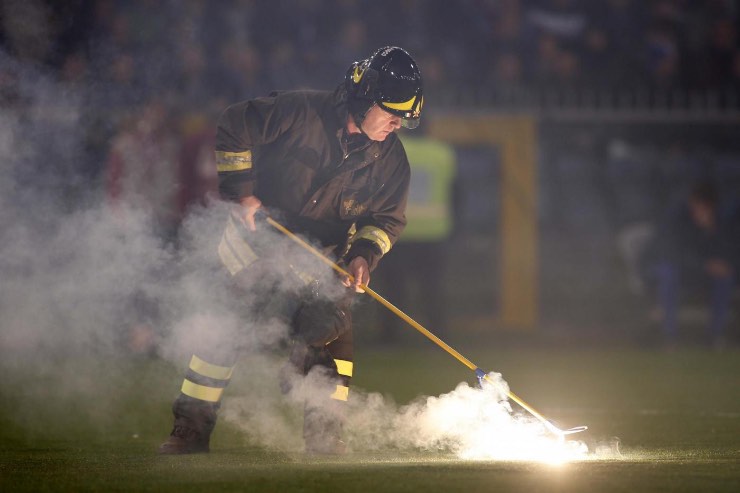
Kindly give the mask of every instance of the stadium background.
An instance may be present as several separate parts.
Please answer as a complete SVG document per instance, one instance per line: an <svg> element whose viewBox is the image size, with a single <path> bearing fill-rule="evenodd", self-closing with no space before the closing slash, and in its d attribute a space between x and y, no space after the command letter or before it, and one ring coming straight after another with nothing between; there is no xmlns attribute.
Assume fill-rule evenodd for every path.
<svg viewBox="0 0 740 493"><path fill-rule="evenodd" d="M659 214L701 177L720 182L724 209L732 213L740 195L740 145L734 133L740 111L740 51L738 47L738 4L733 1L656 0L647 2L624 0L460 1L220 1L90 1L4 1L0 12L0 106L22 120L24 138L35 143L14 179L39 193L55 196L72 211L91 196L109 194L111 141L151 103L163 104L171 130L183 141L203 130L225 104L283 88L332 88L343 78L348 62L366 56L380 45L402 45L415 56L424 73L426 133L454 146L457 168L454 230L445 245L444 298L450 315L449 332L511 330L568 339L640 343L649 340L656 329L649 290L637 276L635 257ZM418 297L403 308L426 322L424 300Z"/></svg>
<svg viewBox="0 0 740 493"><path fill-rule="evenodd" d="M2 0L0 8L0 402L0 491L491 491L739 491L740 366L736 343L713 351L705 344L706 306L700 295L682 309L683 346L662 352L650 287L640 275L639 253L654 232L657 218L698 179L713 178L720 186L724 213L734 214L740 193L738 2L727 0L272 0L68 0ZM300 442L300 420L290 425L290 409L281 408L276 376L252 353L241 360L208 455L165 458L154 453L171 425L170 405L188 361L153 343L149 330L159 331L155 294L164 298L164 319L179 321L188 284L175 286L165 269L171 250L154 242L140 224L129 234L101 204L114 204L123 192L122 173L164 168L149 199L181 182L186 193L169 194L160 232L167 240L187 204L212 188L212 167L207 166L209 125L228 102L297 87L331 88L340 82L349 63L388 43L404 46L417 58L426 82L423 127L402 137L431 136L436 144L422 147L443 164L452 151L457 172L448 194L440 194L454 219L432 235L440 248L412 250L418 228L385 259L371 285L389 296L395 280L414 280L413 297L397 304L484 368L502 373L511 388L560 426L587 424L588 459L558 466L531 461L461 459L445 449L358 450L344 458L311 459L295 448L274 446L273 431ZM377 427L381 434L408 402L429 402L475 376L413 330L389 333L375 304L359 305L354 395L382 399L391 411ZM441 325L427 292L429 263L411 268L402 261L404 249L443 261L441 285L449 322ZM731 317L729 343L738 341L738 316ZM434 179L411 191L423 199ZM284 412L287 425L274 426Z"/></svg>

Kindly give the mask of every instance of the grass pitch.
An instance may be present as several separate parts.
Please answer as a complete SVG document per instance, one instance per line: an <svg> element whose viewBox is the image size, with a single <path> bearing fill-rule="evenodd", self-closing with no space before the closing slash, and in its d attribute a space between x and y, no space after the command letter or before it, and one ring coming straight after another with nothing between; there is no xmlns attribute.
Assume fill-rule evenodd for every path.
<svg viewBox="0 0 740 493"><path fill-rule="evenodd" d="M298 453L284 453L260 447L227 421L220 423L213 436L211 454L181 457L159 457L154 452L171 426L169 407L181 378L181 369L157 359L120 358L46 361L43 366L6 362L0 390L0 491L342 491L441 491L446 492L509 491L687 491L740 491L740 351L714 353L697 348L668 353L627 350L540 350L516 348L493 350L461 347L462 353L487 369L500 372L518 395L564 427L585 424L591 429L580 437L594 449L619 437L621 456L593 454L589 459L557 466L531 462L463 461L447 454L418 451L357 452L341 458L310 458ZM471 373L438 349L419 344L423 347L385 350L362 348L357 349L355 386L386 394L401 404L421 395L436 395L451 391L461 380L474 381ZM241 377L230 386L227 396L248 392L248 379Z"/></svg>

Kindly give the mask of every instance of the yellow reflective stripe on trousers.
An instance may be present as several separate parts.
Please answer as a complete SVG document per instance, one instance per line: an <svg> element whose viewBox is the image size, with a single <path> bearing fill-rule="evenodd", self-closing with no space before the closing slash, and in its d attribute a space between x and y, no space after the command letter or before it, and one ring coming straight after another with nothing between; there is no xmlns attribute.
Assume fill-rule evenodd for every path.
<svg viewBox="0 0 740 493"><path fill-rule="evenodd" d="M338 373L343 376L352 377L353 371L353 362L339 359L334 359L336 364Z"/></svg>
<svg viewBox="0 0 740 493"><path fill-rule="evenodd" d="M217 172L224 172L243 171L252 168L252 154L250 150L246 150L248 151L236 152L215 151L216 156Z"/></svg>
<svg viewBox="0 0 740 493"><path fill-rule="evenodd" d="M334 393L330 397L335 400L346 401L348 400L349 387L341 385L336 385L336 389Z"/></svg>
<svg viewBox="0 0 740 493"><path fill-rule="evenodd" d="M189 380L185 379L182 385L181 392L186 395L193 398L210 402L219 402L223 393L224 388L218 388L208 387L194 383Z"/></svg>
<svg viewBox="0 0 740 493"><path fill-rule="evenodd" d="M210 378L222 380L229 380L233 373L234 367L227 367L215 365L207 362L201 359L197 356L193 355L190 362L189 368L199 374Z"/></svg>

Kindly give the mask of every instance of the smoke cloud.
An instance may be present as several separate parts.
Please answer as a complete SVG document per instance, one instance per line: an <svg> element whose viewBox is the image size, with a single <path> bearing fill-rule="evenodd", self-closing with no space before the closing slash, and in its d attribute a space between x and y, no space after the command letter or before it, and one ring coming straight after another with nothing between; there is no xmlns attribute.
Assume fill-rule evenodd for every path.
<svg viewBox="0 0 740 493"><path fill-rule="evenodd" d="M215 243L220 238L228 215L228 205L216 202L207 208L195 208L182 226L177 247L160 236L150 210L130 203L112 209L97 188L80 194L80 186L91 185L75 161L83 146L75 132L79 119L77 99L44 74L15 64L0 52L0 72L16 74L19 106L0 113L0 230L3 238L0 244L0 364L8 375L28 374L36 380L23 397L14 396L21 417L40 405L66 399L88 403L79 412L108 424L117 411L109 388L125 380L126 365L117 365L115 357L129 355L142 347L153 348L158 356L182 368L191 354L216 342L227 352L238 346L242 355L235 378L244 390L225 400L221 418L242 428L256 443L281 450L302 450L302 405L326 393L327 380L317 371L304 378L293 374L290 394L282 395L279 390L285 356L280 350L289 337L289 325L279 317L267 319L249 311L249 291L237 300L224 281L222 271L214 268ZM472 459L536 459L538 454L566 454L578 458L587 452L582 442L555 443L535 420L513 413L506 399L508 388L500 375L492 375L494 382L479 389L463 383L449 393L436 397L422 397L407 405L398 405L387 397L354 389L347 408L346 440L351 451L406 450L436 451ZM329 267L318 268L315 258L298 254L288 239L267 230L259 239L277 257L290 259L296 269L314 273L325 286L339 286ZM111 357L105 364L87 365ZM137 329L157 327L153 333ZM55 114L65 118L48 121ZM328 296L339 296L339 288Z"/></svg>
<svg viewBox="0 0 740 493"><path fill-rule="evenodd" d="M493 383L485 382L482 387L472 387L464 382L448 393L438 396L422 396L407 405L399 405L387 396L352 388L346 410L345 441L352 452L431 452L472 460L527 460L558 462L587 458L589 450L585 443L577 440L562 440L547 432L542 424L532 417L513 411L507 399L508 386L500 374L492 373L488 375ZM316 403L317 396L326 395L326 382L318 371L304 378L295 375L291 394L282 398L275 398L275 376L279 366L276 361L261 359L258 364L250 367L250 375L256 370L263 387L253 394L231 400L222 413L224 419L238 426L268 447L295 452L302 451L300 411L304 402ZM598 455L606 457L605 451L601 450Z"/></svg>
<svg viewBox="0 0 740 493"><path fill-rule="evenodd" d="M144 203L122 201L113 207L104 190L105 155L99 157L97 176L91 176L87 139L79 93L32 63L23 63L0 50L0 232L0 366L7 378L3 400L14 405L13 414L22 426L44 428L42 421L50 416L57 418L70 408L90 419L89 425L103 427L115 421L125 411L116 408L118 388L139 385L146 391L146 382L132 382L130 361L148 352L183 369L192 353L215 340L224 346L243 348L246 354L273 350L289 335L286 323L278 318L257 323L223 281L223 271L214 268L215 251L228 217L228 205L215 201L208 207L195 207L182 225L176 242L164 236L153 210ZM261 240L278 255L289 256L290 241L266 231ZM173 380L171 393L160 399L175 397L179 383ZM328 276L327 269L318 270L319 277ZM296 258L297 268L306 261ZM23 385L11 384L17 378Z"/></svg>

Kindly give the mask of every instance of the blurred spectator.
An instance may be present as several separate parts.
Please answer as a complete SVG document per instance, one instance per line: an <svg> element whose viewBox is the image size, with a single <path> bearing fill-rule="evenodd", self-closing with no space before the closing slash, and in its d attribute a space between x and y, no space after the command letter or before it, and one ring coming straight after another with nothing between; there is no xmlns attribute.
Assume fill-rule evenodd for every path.
<svg viewBox="0 0 740 493"><path fill-rule="evenodd" d="M643 294L645 288L641 264L643 252L655 234L654 226L660 202L654 191L660 182L660 175L647 156L620 139L613 139L608 143L606 166L606 173L609 210L615 233L618 251L624 264L629 288L636 294Z"/></svg>
<svg viewBox="0 0 740 493"><path fill-rule="evenodd" d="M720 19L713 23L708 46L704 54L704 59L703 70L699 71L702 77L703 87L721 87L725 85L732 79L733 73L733 64L737 49L737 35L735 23L730 19Z"/></svg>
<svg viewBox="0 0 740 493"><path fill-rule="evenodd" d="M225 41L219 48L217 59L218 63L213 68L213 92L219 96L233 100L244 99L259 94L270 93L269 83L264 71L262 58L258 50L251 45L237 46Z"/></svg>
<svg viewBox="0 0 740 493"><path fill-rule="evenodd" d="M49 61L56 36L55 25L52 21L52 11L47 2L40 0L5 0L0 5L0 30L11 53L19 60L34 63L44 63Z"/></svg>
<svg viewBox="0 0 740 493"><path fill-rule="evenodd" d="M339 42L335 45L331 54L332 62L341 67L343 59L344 60L357 58L357 53L364 53L367 49L368 44L367 39L368 37L366 24L357 18L351 18L339 27Z"/></svg>
<svg viewBox="0 0 740 493"><path fill-rule="evenodd" d="M492 78L497 87L513 88L520 84L522 79L523 73L521 58L514 52L502 52L497 56L493 66L493 74Z"/></svg>
<svg viewBox="0 0 740 493"><path fill-rule="evenodd" d="M193 194L200 181L198 170L203 155L194 139L188 146L182 146L180 135L174 129L171 115L166 105L157 98L153 98L138 108L122 124L118 133L112 140L106 171L107 196L120 224L121 231L125 234L129 228L136 230L140 220L148 221L152 230L164 244L176 245L177 231L187 207L186 201L196 200ZM123 343L133 354L150 354L154 351L160 320L160 315L157 303L147 292L145 286L136 289L123 303L126 307L120 320ZM181 183L183 179L189 180L187 190L182 189ZM165 278L167 272L161 272L158 277ZM194 128L193 134L200 132L200 128Z"/></svg>
<svg viewBox="0 0 740 493"><path fill-rule="evenodd" d="M180 46L177 52L178 57L177 64L177 76L173 82L178 98L182 100L183 105L192 110L198 109L203 110L211 94L211 82L207 68L206 56L202 49L199 45L192 44Z"/></svg>
<svg viewBox="0 0 740 493"><path fill-rule="evenodd" d="M135 59L132 53L122 52L106 62L105 66L99 69L94 64L91 69L95 74L88 87L87 102L89 109L88 129L91 152L95 165L99 166L106 160L116 133L120 128L125 118L129 117L130 112L141 103L143 95L140 87L137 81Z"/></svg>
<svg viewBox="0 0 740 493"><path fill-rule="evenodd" d="M587 2L580 0L511 0L450 2L446 0L376 0L370 10L355 0L314 0L258 2L251 0L223 0L215 10L202 0L176 2L95 0L91 2L76 0L59 4L42 0L25 1L11 0L1 5L0 44L15 57L60 68L67 55L77 53L87 58L97 98L92 107L107 106L105 114L116 120L118 113L142 101L162 87L175 88L182 104L199 105L215 92L239 99L280 87L320 87L343 73L345 60L366 52L369 45L396 44L413 47L429 74L430 89L456 91L462 94L477 94L491 83L528 94L554 90L570 93L633 90L733 89L738 78L735 60L738 49L737 28L740 12L732 3L720 0L710 2L610 0ZM402 29L396 29L390 19L402 20ZM90 126L97 128L103 121L93 119Z"/></svg>
<svg viewBox="0 0 740 493"><path fill-rule="evenodd" d="M571 49L564 48L556 36L548 33L544 33L539 36L535 53L529 69L534 82L546 90L554 86L565 86L572 87L581 80L581 64L579 54Z"/></svg>
<svg viewBox="0 0 740 493"><path fill-rule="evenodd" d="M2 108L8 113L21 107L23 99L21 84L19 82L20 78L17 68L10 57L0 49L0 108Z"/></svg>
<svg viewBox="0 0 740 493"><path fill-rule="evenodd" d="M504 0L499 2L491 3L490 7L495 9L491 35L492 35L494 43L494 49L504 49L511 50L521 48L522 32L523 27L521 3L519 0Z"/></svg>
<svg viewBox="0 0 740 493"><path fill-rule="evenodd" d="M99 2L95 11L95 27L89 35L92 62L96 70L103 70L107 65L110 59L121 53L137 54L136 47L132 34L131 21L127 14L118 10L107 1Z"/></svg>
<svg viewBox="0 0 740 493"><path fill-rule="evenodd" d="M301 63L300 53L297 47L288 40L283 40L274 45L265 58L267 72L272 80L272 85L279 90L284 90L291 87L301 88L306 86L306 80L310 80L308 69L305 65Z"/></svg>
<svg viewBox="0 0 740 493"><path fill-rule="evenodd" d="M611 80L619 71L616 66L613 56L614 47L607 33L603 28L594 26L587 29L584 35L584 41L581 52L586 81L590 84L596 86L602 85Z"/></svg>
<svg viewBox="0 0 740 493"><path fill-rule="evenodd" d="M598 87L608 87L612 85L633 84L642 79L644 69L639 57L642 50L648 15L644 3L638 0L607 0L603 2L587 2L593 22L593 31L603 33L608 47L605 62L607 66L607 73L602 74L598 65L590 65L587 70L591 78L603 76ZM586 48L586 56L588 60L593 60L593 55L599 51L599 39L588 34L592 29L588 28L585 36Z"/></svg>
<svg viewBox="0 0 740 493"><path fill-rule="evenodd" d="M575 39L581 36L585 30L588 24L588 18L585 12L576 0L550 0L543 2L538 2L527 11L526 16L527 21L535 31L549 34L560 40L570 40Z"/></svg>
<svg viewBox="0 0 740 493"><path fill-rule="evenodd" d="M683 142L671 139L668 144L652 151L652 158L658 167L662 186L653 187L653 195L660 198L663 204L676 204L688 197L694 184L713 180L711 161L705 153L700 153Z"/></svg>
<svg viewBox="0 0 740 493"><path fill-rule="evenodd" d="M449 84L449 75L445 67L442 57L435 53L427 53L420 58L419 65L424 67L424 76L425 92L431 94L435 94ZM738 68L740 69L740 63Z"/></svg>
<svg viewBox="0 0 740 493"><path fill-rule="evenodd" d="M730 85L735 87L740 86L740 50L736 50L733 56L732 61L731 68L730 66L731 72L731 78L729 82Z"/></svg>
<svg viewBox="0 0 740 493"><path fill-rule="evenodd" d="M177 203L180 142L178 137L173 131L167 107L157 99L152 99L131 116L112 141L107 166L107 193L112 206L126 219L126 211L133 210L142 212L151 219L154 230L166 240L172 239L179 220Z"/></svg>
<svg viewBox="0 0 740 493"><path fill-rule="evenodd" d="M715 186L707 181L694 186L688 198L678 206L670 210L658 228L655 246L655 265L651 268L656 280L657 297L665 343L670 347L674 347L678 340L678 310L682 295L695 295L696 291L708 295L710 312L708 332L711 343L719 349L725 345L725 330L728 320L732 292L735 284L736 267L733 263L733 254L738 248L733 224L720 213L719 200Z"/></svg>
<svg viewBox="0 0 740 493"><path fill-rule="evenodd" d="M646 35L645 54L645 66L650 84L662 88L670 88L677 84L680 73L680 55L677 42L670 30L663 26L657 25L649 29Z"/></svg>
<svg viewBox="0 0 740 493"><path fill-rule="evenodd" d="M74 208L82 195L88 191L95 175L95 171L91 166L91 160L89 154L89 128L86 124L90 115L90 109L87 103L87 88L89 84L89 71L87 59L82 52L71 52L62 60L57 88L48 94L48 100L41 102L43 109L43 120L51 127L43 145L49 147L47 153L55 157L56 174L64 176L65 186L64 197L67 207Z"/></svg>
<svg viewBox="0 0 740 493"><path fill-rule="evenodd" d="M218 189L215 156L214 150L215 144L216 121L222 110L229 105L225 98L218 97L213 99L202 108L203 112L194 112L181 118L181 126L182 144L180 152L178 179L177 216L180 220L186 217L191 207L206 204L208 200L217 196Z"/></svg>
<svg viewBox="0 0 740 493"><path fill-rule="evenodd" d="M536 2L528 8L524 15L526 36L535 44L531 47L532 55L530 71L536 83L547 86L554 82L573 81L576 77L580 64L577 55L573 50L579 43L589 24L589 19L584 9L574 0L549 0L542 2Z"/></svg>

